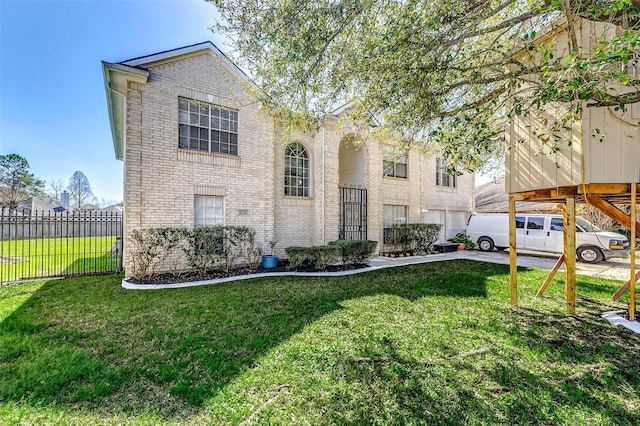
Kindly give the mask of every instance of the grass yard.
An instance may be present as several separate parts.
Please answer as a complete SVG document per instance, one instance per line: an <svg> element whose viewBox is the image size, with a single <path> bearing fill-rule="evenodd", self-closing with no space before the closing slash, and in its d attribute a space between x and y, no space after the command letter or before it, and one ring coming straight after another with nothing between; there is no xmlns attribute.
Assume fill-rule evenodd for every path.
<svg viewBox="0 0 640 426"><path fill-rule="evenodd" d="M271 277L214 286L154 291L130 291L120 288L121 276L91 277L36 282L0 287L0 424L242 424L380 424L439 424L448 425L495 424L640 425L640 336L608 324L598 315L624 305L607 301L620 282L578 276L578 314L569 316L564 309L562 281L555 279L544 297L533 297L548 271L521 269L520 309L509 306L508 266L468 261L447 261L408 266L337 278Z"/></svg>
<svg viewBox="0 0 640 426"><path fill-rule="evenodd" d="M46 238L4 241L0 241L0 282L14 281L27 278L78 274L116 270L118 266L118 259L111 256L111 250L116 240L115 236L94 237Z"/></svg>

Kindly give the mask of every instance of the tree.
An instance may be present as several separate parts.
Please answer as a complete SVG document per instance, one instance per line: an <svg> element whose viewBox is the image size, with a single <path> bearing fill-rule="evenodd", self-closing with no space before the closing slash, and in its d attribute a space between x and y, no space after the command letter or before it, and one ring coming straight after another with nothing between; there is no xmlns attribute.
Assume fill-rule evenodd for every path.
<svg viewBox="0 0 640 426"><path fill-rule="evenodd" d="M37 178L29 169L29 164L27 160L19 155L15 154L10 154L6 155L0 155L0 201L3 206L7 206L12 209L16 208L19 202L25 199L31 195L35 195L41 193L44 186L43 181Z"/></svg>
<svg viewBox="0 0 640 426"><path fill-rule="evenodd" d="M91 186L86 176L80 171L75 171L69 181L69 184L67 188L71 204L75 206L79 209L83 209L96 202L96 198L93 193Z"/></svg>
<svg viewBox="0 0 640 426"><path fill-rule="evenodd" d="M547 129L557 140L560 127L571 126L585 108L606 106L624 111L628 105L640 101L640 79L624 68L640 60L640 0L429 0L423 1L375 0L250 0L214 0L224 20L216 26L226 34L235 48L234 58L254 76L264 103L287 126L313 127L332 109L344 103L350 103L350 118L368 132L372 116L380 124L375 131L388 131L409 143L421 142L436 145L450 164L473 170L502 149L504 129L510 118L550 104L564 106L555 123ZM576 35L583 19L613 24L595 35L593 46L587 50ZM569 36L563 46L552 36L564 28ZM539 41L542 34L552 35L543 42Z"/></svg>
<svg viewBox="0 0 640 426"><path fill-rule="evenodd" d="M60 195L65 188L65 187L64 183L62 179L52 179L48 181L47 180L48 194L48 195L55 199L59 200L60 199Z"/></svg>

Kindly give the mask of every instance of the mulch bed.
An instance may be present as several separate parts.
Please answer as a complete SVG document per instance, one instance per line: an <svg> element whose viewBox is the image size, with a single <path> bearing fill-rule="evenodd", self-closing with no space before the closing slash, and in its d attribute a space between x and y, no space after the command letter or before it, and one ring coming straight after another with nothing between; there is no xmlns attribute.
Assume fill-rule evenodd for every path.
<svg viewBox="0 0 640 426"><path fill-rule="evenodd" d="M244 267L232 269L228 273L224 271L210 271L205 274L190 272L186 272L175 274L166 273L156 275L147 280L141 281L131 278L126 280L133 284L147 284L151 285L162 284L169 284L210 280L239 276L269 273L294 272L335 272L353 270L365 268L369 266L368 264L330 265L325 269L321 271L317 270L310 264L306 263L295 269L289 268L289 261L279 261L276 268L265 269L260 266L254 270Z"/></svg>

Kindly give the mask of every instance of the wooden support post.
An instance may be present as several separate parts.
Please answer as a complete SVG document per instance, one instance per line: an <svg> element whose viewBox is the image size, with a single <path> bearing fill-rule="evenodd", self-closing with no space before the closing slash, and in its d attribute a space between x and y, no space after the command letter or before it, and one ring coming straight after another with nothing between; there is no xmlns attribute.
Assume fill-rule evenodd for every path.
<svg viewBox="0 0 640 426"><path fill-rule="evenodd" d="M563 264L564 260L564 254L560 256L560 257L552 269L547 278L541 287L538 291L536 295L541 296L546 290L546 289L561 266Z"/></svg>
<svg viewBox="0 0 640 426"><path fill-rule="evenodd" d="M575 206L575 198L567 198L563 209L564 217L564 247L565 277L566 307L569 312L575 313L576 303L576 229Z"/></svg>
<svg viewBox="0 0 640 426"><path fill-rule="evenodd" d="M636 294L635 290L636 274L635 268L636 260L636 242L637 222L637 188L634 182L631 185L631 198L630 231L630 286L629 321L635 321L635 314L636 306L635 302Z"/></svg>
<svg viewBox="0 0 640 426"><path fill-rule="evenodd" d="M509 197L509 243L510 265L510 284L511 302L512 306L518 306L517 293L518 288L517 277L517 263L516 240L516 225L515 202L515 198Z"/></svg>

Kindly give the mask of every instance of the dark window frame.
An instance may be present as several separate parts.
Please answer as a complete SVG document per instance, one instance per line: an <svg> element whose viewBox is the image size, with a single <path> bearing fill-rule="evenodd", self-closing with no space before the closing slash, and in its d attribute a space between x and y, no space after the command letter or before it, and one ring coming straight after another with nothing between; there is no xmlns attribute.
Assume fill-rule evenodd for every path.
<svg viewBox="0 0 640 426"><path fill-rule="evenodd" d="M388 146L390 145L384 147L383 156L383 176L404 179L408 179L408 151L402 151L394 146Z"/></svg>
<svg viewBox="0 0 640 426"><path fill-rule="evenodd" d="M450 168L446 162L446 161L440 158L436 158L436 186L444 187L457 188L457 174L449 174L448 171Z"/></svg>
<svg viewBox="0 0 640 426"><path fill-rule="evenodd" d="M238 156L238 131L239 123L237 110L213 104L184 97L178 97L178 126L179 130L178 141L179 149L215 154Z"/></svg>

